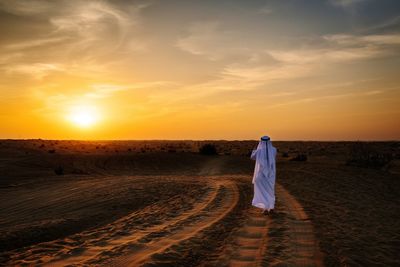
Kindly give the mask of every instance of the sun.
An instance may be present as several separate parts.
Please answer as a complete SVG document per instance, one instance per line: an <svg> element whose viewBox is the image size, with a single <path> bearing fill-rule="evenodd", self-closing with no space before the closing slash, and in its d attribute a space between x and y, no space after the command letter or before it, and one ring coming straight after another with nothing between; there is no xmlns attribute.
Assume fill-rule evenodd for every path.
<svg viewBox="0 0 400 267"><path fill-rule="evenodd" d="M69 121L75 125L81 128L89 128L96 124L98 121L100 117L98 110L96 107L87 105L84 105L80 106L75 106L71 108L68 117Z"/></svg>

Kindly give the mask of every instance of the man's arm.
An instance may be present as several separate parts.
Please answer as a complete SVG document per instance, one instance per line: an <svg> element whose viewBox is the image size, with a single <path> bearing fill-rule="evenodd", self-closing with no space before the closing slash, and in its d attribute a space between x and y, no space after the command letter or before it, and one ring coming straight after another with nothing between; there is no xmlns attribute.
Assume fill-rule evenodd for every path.
<svg viewBox="0 0 400 267"><path fill-rule="evenodd" d="M252 160L256 160L257 153L257 149L255 149L252 151L251 158Z"/></svg>

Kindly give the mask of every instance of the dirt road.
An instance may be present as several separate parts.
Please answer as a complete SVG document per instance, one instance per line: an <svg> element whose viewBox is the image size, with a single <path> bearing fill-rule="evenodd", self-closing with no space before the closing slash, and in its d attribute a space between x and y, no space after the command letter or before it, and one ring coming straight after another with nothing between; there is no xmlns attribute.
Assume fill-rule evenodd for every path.
<svg viewBox="0 0 400 267"><path fill-rule="evenodd" d="M44 190L48 190L51 200L42 209L61 211L82 207L68 200L84 201L84 196L93 197L93 190L106 199L121 192L120 186L132 187L132 193L142 193L130 201L137 202L150 195L142 192L157 187L151 192L162 196L148 204L132 203L137 209L103 225L96 225L61 238L45 242L40 242L27 247L9 251L6 255L8 265L73 266L136 266L185 265L252 266L266 266L281 263L299 266L322 266L322 258L317 241L314 236L312 224L298 202L281 186L277 186L277 205L276 214L269 216L262 215L260 210L250 207L252 192L251 177L236 175L221 175L224 161L217 157L206 161L199 175L191 176L127 177L98 177L77 183L72 181L69 187L56 191L49 185L31 190L24 201L5 203L11 215L9 224L27 215L31 209L39 208ZM185 188L174 192L171 186ZM97 204L88 210L101 208Z"/></svg>

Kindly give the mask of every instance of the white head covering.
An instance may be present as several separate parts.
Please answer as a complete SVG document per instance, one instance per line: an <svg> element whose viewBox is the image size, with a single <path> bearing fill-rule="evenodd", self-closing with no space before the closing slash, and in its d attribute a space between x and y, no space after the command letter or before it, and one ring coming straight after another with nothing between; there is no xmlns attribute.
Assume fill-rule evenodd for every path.
<svg viewBox="0 0 400 267"><path fill-rule="evenodd" d="M276 148L272 146L270 139L271 138L267 136L263 136L260 141L258 145L256 150L254 150L252 154L252 158L256 160L256 166L253 178L253 183L261 175L267 178L275 178L275 162Z"/></svg>

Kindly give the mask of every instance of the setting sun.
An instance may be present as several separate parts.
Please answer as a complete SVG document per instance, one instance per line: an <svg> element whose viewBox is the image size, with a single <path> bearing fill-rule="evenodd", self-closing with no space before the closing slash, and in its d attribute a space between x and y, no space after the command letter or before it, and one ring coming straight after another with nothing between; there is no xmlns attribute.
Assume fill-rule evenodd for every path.
<svg viewBox="0 0 400 267"><path fill-rule="evenodd" d="M73 124L82 128L88 128L92 126L97 122L98 122L99 118L98 110L94 107L90 106L76 106L72 108L68 117L69 121L71 121Z"/></svg>
<svg viewBox="0 0 400 267"><path fill-rule="evenodd" d="M400 118L400 55L400 32L399 5L396 0L380 0L264 1L128 1L94 0L90 1L0 0L0 25L2 36L0 50L0 138L93 139L101 140L114 139L219 139L238 140L257 139L266 133L280 140L397 140L400 136L400 127L396 126Z"/></svg>

